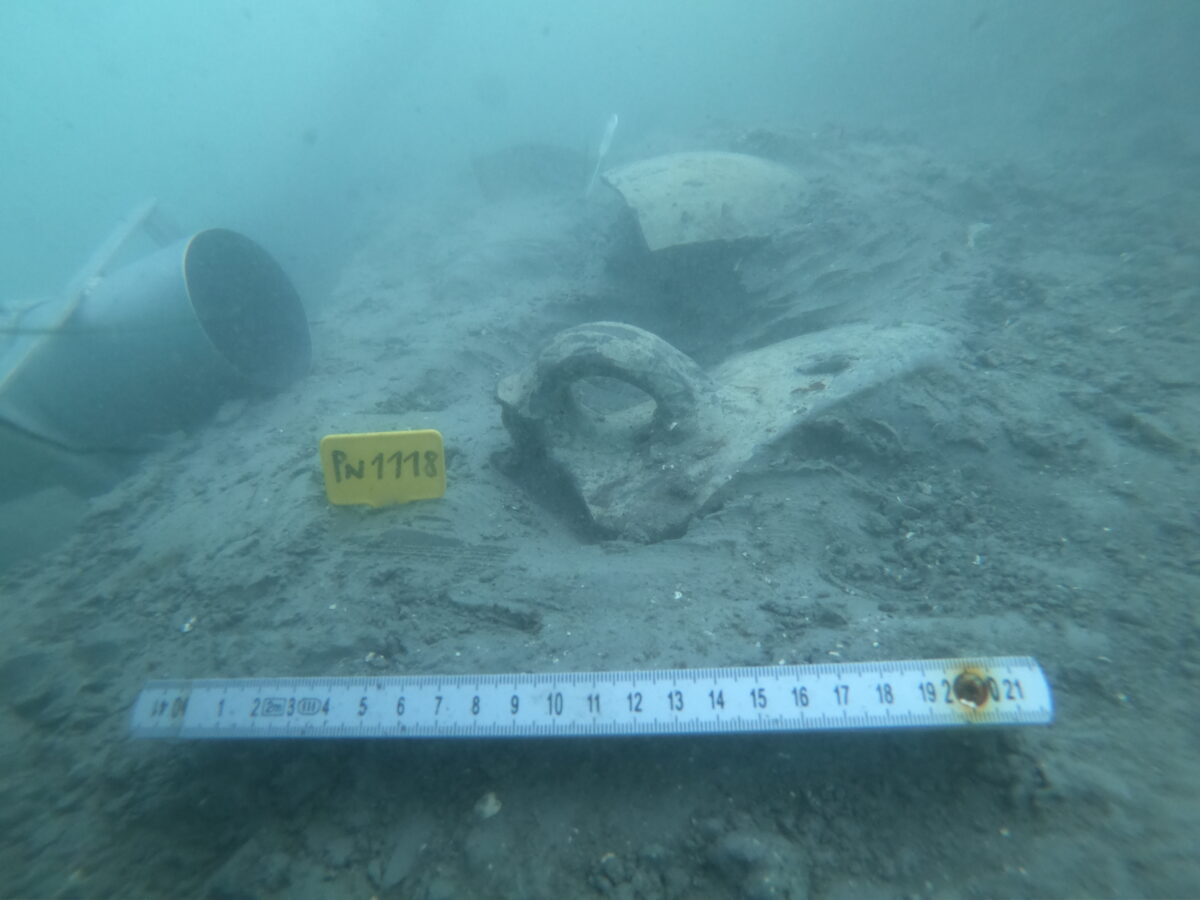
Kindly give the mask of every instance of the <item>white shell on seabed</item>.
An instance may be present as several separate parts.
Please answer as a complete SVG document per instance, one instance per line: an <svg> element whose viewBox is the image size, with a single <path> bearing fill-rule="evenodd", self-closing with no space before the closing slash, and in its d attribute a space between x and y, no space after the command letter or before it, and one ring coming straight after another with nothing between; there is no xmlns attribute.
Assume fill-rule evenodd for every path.
<svg viewBox="0 0 1200 900"><path fill-rule="evenodd" d="M491 818L501 811L502 805L496 794L490 791L482 796L475 804L473 810L477 818L484 820Z"/></svg>

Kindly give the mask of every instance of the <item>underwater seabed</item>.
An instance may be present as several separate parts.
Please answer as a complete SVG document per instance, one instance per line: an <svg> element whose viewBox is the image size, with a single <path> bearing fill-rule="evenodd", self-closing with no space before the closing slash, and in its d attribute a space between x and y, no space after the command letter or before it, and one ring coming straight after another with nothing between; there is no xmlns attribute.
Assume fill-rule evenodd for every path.
<svg viewBox="0 0 1200 900"><path fill-rule="evenodd" d="M313 372L275 396L234 401L187 439L148 454L135 473L89 503L80 527L56 550L12 564L0 579L0 811L9 839L0 849L3 895L539 897L1186 896L1200 884L1193 848L1198 804L1191 695L1195 676L1200 399L1197 247L1171 223L1200 207L1200 183L1177 176L1173 194L1148 205L1122 189L1132 164L967 165L891 135L766 128L611 147L612 167L682 148L751 154L792 169L808 187L767 238L730 255L721 281L703 261L664 263L638 255L628 208L603 182L585 199L586 165L574 191L502 190L486 203L470 184L446 207L405 210L357 256L332 296L309 304ZM564 742L132 742L127 737L129 707L146 679L608 670L1006 655L1036 656L1056 692L1052 728ZM497 386L527 369L564 329L615 321L655 334L715 378L723 362L838 328L912 328L948 338L936 361L788 422L670 533L612 536L566 458L524 453L502 419ZM448 487L444 499L372 510L326 503L316 451L323 434L435 427L446 438ZM581 386L574 401L613 421L646 397L603 382ZM788 391L798 405L834 386L819 365Z"/></svg>

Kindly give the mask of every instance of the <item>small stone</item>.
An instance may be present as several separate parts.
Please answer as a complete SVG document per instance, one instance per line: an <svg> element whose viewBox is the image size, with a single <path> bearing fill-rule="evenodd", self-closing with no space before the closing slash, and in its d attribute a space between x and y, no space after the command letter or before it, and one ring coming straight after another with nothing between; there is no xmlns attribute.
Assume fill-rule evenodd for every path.
<svg viewBox="0 0 1200 900"><path fill-rule="evenodd" d="M485 820L489 819L497 814L501 811L502 805L496 794L490 791L482 796L476 803L473 810L475 815L481 820Z"/></svg>

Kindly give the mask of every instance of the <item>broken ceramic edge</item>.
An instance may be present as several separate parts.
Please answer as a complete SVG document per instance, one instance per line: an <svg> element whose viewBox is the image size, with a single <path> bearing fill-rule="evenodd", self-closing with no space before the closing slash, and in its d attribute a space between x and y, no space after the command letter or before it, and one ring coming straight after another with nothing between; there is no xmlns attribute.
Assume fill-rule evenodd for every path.
<svg viewBox="0 0 1200 900"><path fill-rule="evenodd" d="M591 377L606 377L629 384L645 393L654 406L650 430L661 435L687 433L696 417L700 393L712 390L707 376L693 360L658 336L632 325L616 322L593 322L567 329L556 335L529 368L500 382L498 398L507 411L537 432L568 431L591 419L570 390L577 381ZM649 406L646 402L607 414L606 419L616 419Z"/></svg>
<svg viewBox="0 0 1200 900"><path fill-rule="evenodd" d="M757 455L804 422L870 389L945 361L957 342L943 330L917 325L881 326L853 324L794 338L733 357L706 374L691 359L657 336L629 324L603 322L575 327L557 335L534 363L497 387L505 424L521 453L537 452L554 466L582 502L598 534L649 543L685 534L692 519ZM648 386L651 400L603 415L605 428L591 428L588 414L577 408L568 388L576 380L598 374ZM687 396L689 405L682 419L645 425L655 404L674 392ZM677 412L685 408L676 402L665 407Z"/></svg>
<svg viewBox="0 0 1200 900"><path fill-rule="evenodd" d="M647 249L653 254L680 247L711 243L753 243L769 239L803 195L805 183L802 177L784 165L746 154L721 151L689 151L654 157L608 170L603 177L620 195L634 215Z"/></svg>
<svg viewBox="0 0 1200 900"><path fill-rule="evenodd" d="M559 332L529 366L501 381L497 389L503 422L520 457L548 461L582 502L596 535L606 538L622 538L648 543L685 532L692 505L688 500L683 516L671 498L690 498L689 473L672 462L682 450L693 445L698 431L711 417L710 409L717 401L718 389L695 361L658 336L637 327L619 322L594 322ZM572 388L579 380L596 377L613 378L645 392L647 400L602 413L584 407ZM630 498L624 487L629 480L638 485L639 497Z"/></svg>

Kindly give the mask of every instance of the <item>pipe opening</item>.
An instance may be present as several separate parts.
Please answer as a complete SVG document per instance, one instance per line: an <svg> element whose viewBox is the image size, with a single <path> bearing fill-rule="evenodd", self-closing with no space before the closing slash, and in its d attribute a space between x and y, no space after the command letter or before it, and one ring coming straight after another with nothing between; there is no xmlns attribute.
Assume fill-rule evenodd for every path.
<svg viewBox="0 0 1200 900"><path fill-rule="evenodd" d="M245 379L263 387L281 387L306 373L310 364L311 348L306 317L298 293L283 270L266 251L250 239L227 229L210 229L194 235L184 256L184 277L191 305L203 330L219 354Z"/></svg>

